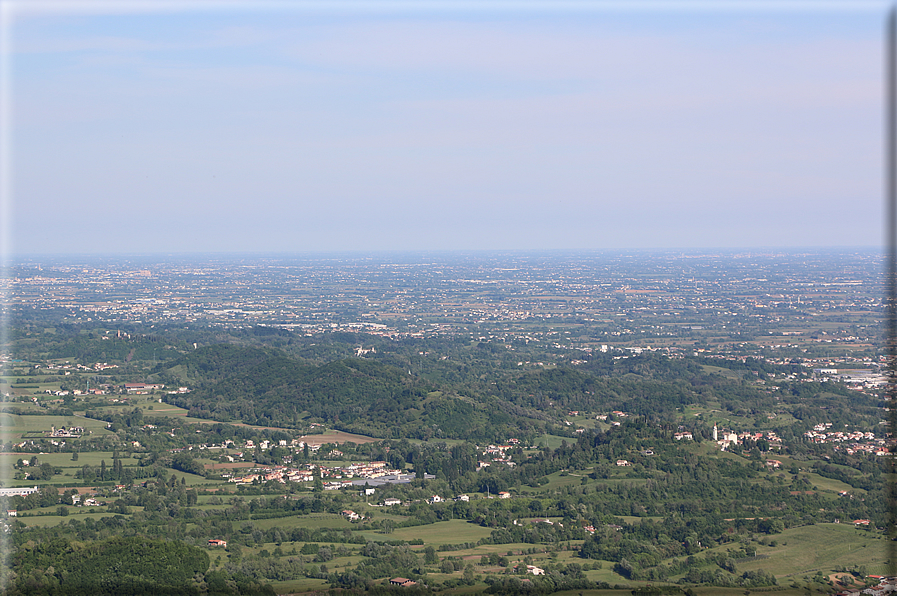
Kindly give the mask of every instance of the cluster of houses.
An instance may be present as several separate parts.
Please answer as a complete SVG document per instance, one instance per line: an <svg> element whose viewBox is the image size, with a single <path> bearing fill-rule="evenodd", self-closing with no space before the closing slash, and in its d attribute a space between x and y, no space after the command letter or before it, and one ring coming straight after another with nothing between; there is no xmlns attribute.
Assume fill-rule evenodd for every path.
<svg viewBox="0 0 897 596"><path fill-rule="evenodd" d="M488 445L482 452L483 460L478 460L477 469L481 470L494 464L502 464L511 467L515 467L516 463L512 461L510 457L506 457L505 452L520 445L520 440L513 438L508 440L508 444L502 445Z"/></svg>
<svg viewBox="0 0 897 596"><path fill-rule="evenodd" d="M713 439L723 452L730 448L746 442L744 441L756 441L765 440L768 444L770 449L780 449L782 446L782 440L774 431L756 432L754 433L750 432L736 433L732 431L721 430L715 423L712 432Z"/></svg>
<svg viewBox="0 0 897 596"><path fill-rule="evenodd" d="M754 441L765 440L768 444L770 449L778 449L782 447L782 439L773 431L757 432L753 433L749 432L737 433L730 431L722 430L715 424L712 432L713 440L716 442L720 449L724 451L734 446L745 443L745 441ZM678 441L687 440L694 440L693 432L682 430L673 434L673 439Z"/></svg>
<svg viewBox="0 0 897 596"><path fill-rule="evenodd" d="M145 394L153 391L157 389L162 389L166 386L163 384L137 383L126 383L122 385L122 391L131 394Z"/></svg>
<svg viewBox="0 0 897 596"><path fill-rule="evenodd" d="M835 449L841 449L840 443L850 443L852 445L843 447L847 454L851 454L863 452L880 456L887 454L886 440L882 438L876 438L875 433L867 431L831 431L832 423L822 423L814 426L812 430L806 431L803 436L813 443L835 443ZM773 431L736 433L719 429L717 425L713 426L713 439L723 451L747 441L766 441L770 450L780 449L783 445L782 439ZM674 440L693 440L693 433L686 431L681 431L673 434Z"/></svg>
<svg viewBox="0 0 897 596"><path fill-rule="evenodd" d="M50 389L44 390L44 393L58 397L64 397L70 395L78 396L87 395L106 395L111 388L109 385L102 385L98 388L83 390L76 389L71 391L67 390L54 390ZM156 389L163 389L165 384L132 383L125 383L120 388L122 393L143 395L150 393ZM181 387L176 391L171 391L168 393L186 393L190 391L187 387Z"/></svg>
<svg viewBox="0 0 897 596"><path fill-rule="evenodd" d="M254 482L262 482L275 481L283 483L290 482L310 482L315 479L315 475L319 473L322 479L333 479L323 485L325 490L333 490L355 485L352 479L363 479L370 480L381 479L388 476L394 477L399 481L404 481L406 476L408 481L413 477L407 474L402 474L399 470L389 469L386 462L377 461L364 464L353 464L343 467L327 467L309 463L299 467L291 467L280 465L263 467L245 475L231 477L228 481L240 484L250 484Z"/></svg>
<svg viewBox="0 0 897 596"><path fill-rule="evenodd" d="M613 427L621 426L622 423L617 419L624 419L630 416L628 413L620 411L614 411L609 414L602 414L596 416L596 420L607 422L610 418L610 425Z"/></svg>
<svg viewBox="0 0 897 596"><path fill-rule="evenodd" d="M746 439L756 441L765 440L769 445L769 449L779 449L783 446L782 439L773 431L766 431L753 433L747 432L738 434L738 440L743 443Z"/></svg>
<svg viewBox="0 0 897 596"><path fill-rule="evenodd" d="M274 447L285 447L302 449L306 446L305 442L298 439L294 439L290 441L284 440L280 440L276 443L268 440L262 440L257 444L252 440L246 440L243 446L246 449L256 449L267 450ZM207 443L168 450L172 453L177 453L186 450L190 451L194 449L205 450L236 449L240 448L232 439L227 439L219 444L215 443ZM230 462L234 462L238 459L243 457L244 453L242 451L234 454L233 456L228 455L223 456ZM320 445L312 444L308 445L310 452L316 452L320 450ZM153 424L145 424L142 428L149 431L158 428Z"/></svg>
<svg viewBox="0 0 897 596"><path fill-rule="evenodd" d="M844 450L848 455L852 455L856 453L862 453L873 454L877 456L885 456L889 453L886 447L883 446L884 443L879 443L877 439L876 442L872 444L866 443L861 443L853 445L849 447L844 447ZM836 445L834 449L839 450L841 447Z"/></svg>
<svg viewBox="0 0 897 596"><path fill-rule="evenodd" d="M98 502L95 498L91 497L85 497L82 502L82 497L79 493L71 496L73 505L78 506L100 506L107 505L107 502Z"/></svg>
<svg viewBox="0 0 897 596"><path fill-rule="evenodd" d="M79 396L84 395L105 395L110 391L117 388L121 393L128 394L147 394L164 388L165 384L141 383L124 383L123 385L114 387L107 384L103 384L96 388L84 390L54 390L46 389L44 393L60 397L71 395ZM106 368L114 368L118 365L108 365L104 364L96 364L97 370L102 370ZM184 387L179 387L177 391L171 391L168 393L188 393L190 388ZM86 370L93 370L87 367L82 367ZM71 374L67 372L64 374Z"/></svg>
<svg viewBox="0 0 897 596"><path fill-rule="evenodd" d="M72 371L70 370L97 372L104 370L120 367L118 365L105 362L101 363L98 362L92 365L72 364L69 360L64 363L48 363L45 367L49 370L64 371ZM34 369L39 369L41 365L35 365Z"/></svg>
<svg viewBox="0 0 897 596"><path fill-rule="evenodd" d="M465 494L461 494L452 499L447 499L438 495L434 495L427 499L427 503L434 504L449 501L447 500L452 500L456 502L470 502L470 497ZM501 491L496 495L501 499L506 499L511 498L511 494L506 491ZM490 495L486 498L495 498Z"/></svg>
<svg viewBox="0 0 897 596"><path fill-rule="evenodd" d="M600 414L595 416L595 419L604 422L610 421L610 425L613 427L619 427L622 423L620 420L631 416L627 413L622 411L614 411L609 414ZM570 417L576 417L580 416L581 412L576 410L571 410L566 414ZM577 428L574 432L578 434L582 434L585 432L585 428ZM567 426L572 426L572 424L569 420L564 420L564 424Z"/></svg>
<svg viewBox="0 0 897 596"><path fill-rule="evenodd" d="M429 504L435 504L449 501L462 502L470 502L470 495L462 494L451 499L443 497L439 495L433 495L425 501ZM390 507L404 504L397 498L386 498L377 505ZM506 499L511 498L512 494L506 491L500 491L497 496L501 499ZM494 498L492 495L486 498Z"/></svg>
<svg viewBox="0 0 897 596"><path fill-rule="evenodd" d="M830 431L832 423L816 424L812 430L805 432L804 436L810 441L818 444L823 443L835 443L835 449L841 449L840 443L853 443L849 446L843 447L847 454L851 454L863 452L882 456L888 453L885 438L877 438L873 432L854 431L850 432L838 431Z"/></svg>
<svg viewBox="0 0 897 596"><path fill-rule="evenodd" d="M547 518L539 518L532 520L533 524L539 523L543 523L549 525L555 525L555 523L560 527L564 527L563 523L559 522L555 522ZM590 534L595 534L596 529L593 525L589 524L582 527L584 531ZM616 530L621 530L623 526L609 525L606 526ZM524 525L519 523L519 520L514 520L512 525Z"/></svg>
<svg viewBox="0 0 897 596"><path fill-rule="evenodd" d="M712 433L713 440L716 442L720 449L724 451L738 445L743 445L747 442L751 441L756 442L763 440L767 443L770 450L779 450L783 445L782 439L778 437L775 431L751 432L746 432L738 433L721 429L715 424ZM685 440L694 440L693 432L682 430L673 434L673 439L678 441Z"/></svg>

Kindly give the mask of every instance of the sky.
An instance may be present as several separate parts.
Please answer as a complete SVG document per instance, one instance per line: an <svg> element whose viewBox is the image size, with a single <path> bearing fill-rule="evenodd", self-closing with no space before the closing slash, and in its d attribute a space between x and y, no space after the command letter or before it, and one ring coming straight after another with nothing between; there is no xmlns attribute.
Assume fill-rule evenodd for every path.
<svg viewBox="0 0 897 596"><path fill-rule="evenodd" d="M741 2L666 3L352 2L55 2L2 0L2 185L4 245L9 254L489 250L879 246L883 241L885 3Z"/></svg>

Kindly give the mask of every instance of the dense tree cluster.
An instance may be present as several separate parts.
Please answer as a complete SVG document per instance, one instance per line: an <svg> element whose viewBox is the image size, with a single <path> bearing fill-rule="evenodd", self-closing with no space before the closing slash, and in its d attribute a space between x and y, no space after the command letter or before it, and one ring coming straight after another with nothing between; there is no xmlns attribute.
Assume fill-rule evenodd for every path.
<svg viewBox="0 0 897 596"><path fill-rule="evenodd" d="M154 540L138 537L117 537L106 540L79 545L62 537L31 545L22 543L15 553L16 582L10 594L39 594L73 596L94 596L99 595L122 596L159 594L183 595L200 594L200 588L194 580L206 572L209 566L209 557L203 550L175 541Z"/></svg>

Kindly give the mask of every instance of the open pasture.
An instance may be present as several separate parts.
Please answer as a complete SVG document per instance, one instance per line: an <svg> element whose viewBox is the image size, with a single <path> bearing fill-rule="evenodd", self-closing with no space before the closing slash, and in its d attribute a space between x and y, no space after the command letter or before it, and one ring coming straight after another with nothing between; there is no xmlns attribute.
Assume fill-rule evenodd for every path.
<svg viewBox="0 0 897 596"><path fill-rule="evenodd" d="M19 515L16 519L27 526L48 527L59 525L61 523L67 523L72 520L78 520L83 521L89 518L95 520L102 518L115 516L121 514L112 513L104 511L87 511L83 508L69 506L68 509L71 514L67 516L51 515L47 515L25 516Z"/></svg>
<svg viewBox="0 0 897 596"><path fill-rule="evenodd" d="M377 442L381 440L376 438L333 430L320 434L303 436L299 439L309 445L322 445L328 443L353 443L360 444Z"/></svg>
<svg viewBox="0 0 897 596"><path fill-rule="evenodd" d="M543 545L537 545L526 543L510 543L506 544L492 544L480 545L470 549L465 549L454 551L439 552L440 557L444 558L448 556L459 557L466 560L474 561L478 560L483 555L488 555L494 553L505 557L508 552L517 552L526 551L533 547L540 548L546 547ZM428 540L427 544L437 545L442 543L432 540ZM581 544L583 541L571 541L571 544ZM516 554L508 559L516 558Z"/></svg>
<svg viewBox="0 0 897 596"><path fill-rule="evenodd" d="M139 406L144 412L144 416L156 416L179 417L177 418L187 417L188 410L176 406L162 403L146 403Z"/></svg>
<svg viewBox="0 0 897 596"><path fill-rule="evenodd" d="M113 457L114 453L110 451L96 451L79 453L77 462L72 460L72 453L46 453L36 455L41 463L49 463L55 467L76 469L80 469L83 465L100 466L104 460L107 467L111 468L113 461ZM120 459L124 467L135 467L139 464L137 458L122 456ZM34 454L22 453L19 457L27 461Z"/></svg>
<svg viewBox="0 0 897 596"><path fill-rule="evenodd" d="M266 529L276 527L286 530L297 528L318 529L350 529L354 526L350 521L338 514L316 513L312 514L266 519L253 520L253 524L262 529Z"/></svg>
<svg viewBox="0 0 897 596"><path fill-rule="evenodd" d="M426 543L435 545L444 544L455 544L469 542L475 542L490 535L491 530L462 520L452 520L426 525L407 528L397 528L390 534L383 534L376 532L363 532L362 535L371 540L402 540L409 541L420 539Z"/></svg>
<svg viewBox="0 0 897 596"><path fill-rule="evenodd" d="M865 494L866 490L854 488L850 485L835 479L828 478L814 473L801 473L801 476L806 476L817 490L830 492L836 494L842 491L845 491L855 495Z"/></svg>
<svg viewBox="0 0 897 596"><path fill-rule="evenodd" d="M538 437L534 440L534 445L538 446L543 445L551 449L556 449L561 446L562 442L565 441L570 444L576 441L568 437L563 437L549 434L545 434Z"/></svg>
<svg viewBox="0 0 897 596"><path fill-rule="evenodd" d="M850 567L856 565L865 565L870 573L883 572L887 558L887 543L877 532L857 529L850 523L833 524L825 523L789 529L771 538L777 542L777 547L758 546L757 555L768 555L768 559L759 560L737 564L740 571L764 569L776 575L780 584L788 585L782 578L802 576L806 573L813 575L819 568L825 573L833 572L838 567Z"/></svg>
<svg viewBox="0 0 897 596"><path fill-rule="evenodd" d="M107 423L104 421L87 418L80 416L57 416L5 414L0 415L0 434L4 435L4 440L10 440L29 433L37 433L50 432L51 427L61 428L63 426L67 428L77 426L83 427L87 431L91 431L92 436L108 434L113 434L105 428ZM66 438L65 441L77 441L77 439Z"/></svg>
<svg viewBox="0 0 897 596"><path fill-rule="evenodd" d="M283 581L272 581L270 583L278 594L288 594L314 592L326 592L330 585L328 581L321 579L305 578L297 579Z"/></svg>
<svg viewBox="0 0 897 596"><path fill-rule="evenodd" d="M745 375L741 372L726 368L710 365L700 365L703 371L708 374L717 374L729 379L740 379Z"/></svg>

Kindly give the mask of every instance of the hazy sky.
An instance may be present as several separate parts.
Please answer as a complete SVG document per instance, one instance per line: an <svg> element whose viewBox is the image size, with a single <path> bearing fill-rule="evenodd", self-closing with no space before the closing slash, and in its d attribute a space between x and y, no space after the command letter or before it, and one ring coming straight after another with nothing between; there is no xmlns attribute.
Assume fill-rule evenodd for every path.
<svg viewBox="0 0 897 596"><path fill-rule="evenodd" d="M423 2L322 5L289 1L264 5L4 2L6 131L6 231L16 253L125 252L721 247L878 245L883 239L883 20L887 4L766 3L763 8L718 3L625 6L586 2L567 5Z"/></svg>

